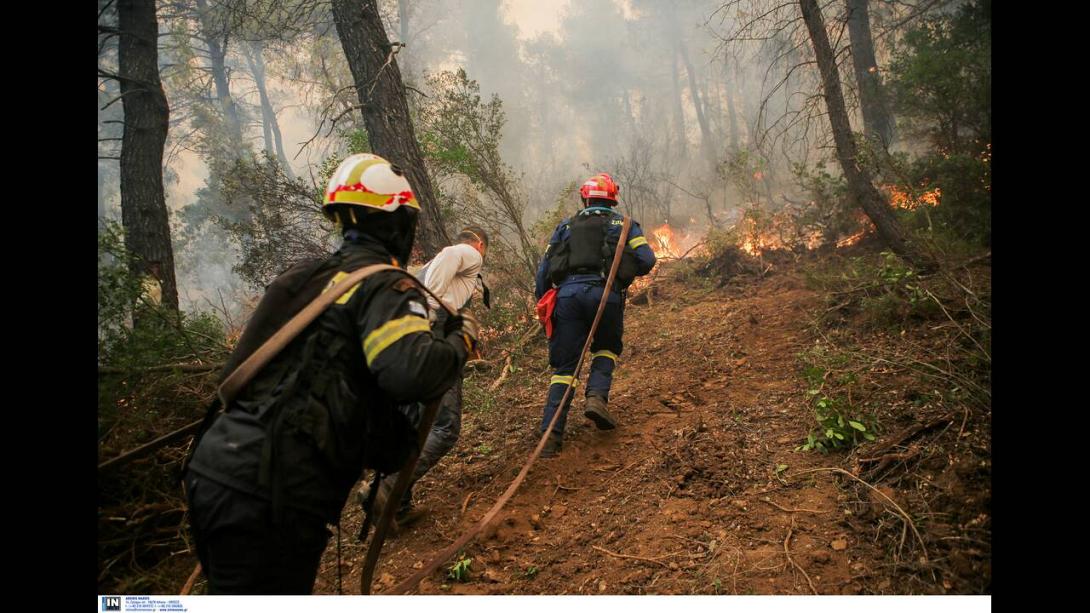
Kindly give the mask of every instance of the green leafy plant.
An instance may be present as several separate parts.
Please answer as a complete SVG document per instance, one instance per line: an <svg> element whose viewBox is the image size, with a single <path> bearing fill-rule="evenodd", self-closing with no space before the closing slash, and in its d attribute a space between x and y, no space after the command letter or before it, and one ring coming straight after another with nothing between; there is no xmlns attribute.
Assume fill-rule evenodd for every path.
<svg viewBox="0 0 1090 613"><path fill-rule="evenodd" d="M486 444L481 444L474 449L479 454L483 456L488 456L493 450L491 446Z"/></svg>
<svg viewBox="0 0 1090 613"><path fill-rule="evenodd" d="M863 418L855 414L855 409L844 399L836 395L829 395L824 393L827 375L827 371L817 365L809 365L804 369L803 374L810 384L809 394L817 423L817 427L810 432L805 443L797 447L795 451L805 451L818 450L824 453L832 449L853 447L864 440L873 441L875 437ZM840 378L840 383L849 385L854 382L854 375L846 375Z"/></svg>
<svg viewBox="0 0 1090 613"><path fill-rule="evenodd" d="M532 579L538 575L539 569L535 565L531 565L523 573L526 578Z"/></svg>
<svg viewBox="0 0 1090 613"><path fill-rule="evenodd" d="M470 567L472 562L472 558L466 558L463 554L458 561L453 564L448 570L448 578L454 580L461 582L467 582L469 578Z"/></svg>

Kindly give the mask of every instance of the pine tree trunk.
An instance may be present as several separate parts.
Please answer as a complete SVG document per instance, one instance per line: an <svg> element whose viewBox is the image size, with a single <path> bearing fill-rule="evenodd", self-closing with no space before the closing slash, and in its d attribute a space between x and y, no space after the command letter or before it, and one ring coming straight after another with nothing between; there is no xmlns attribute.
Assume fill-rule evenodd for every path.
<svg viewBox="0 0 1090 613"><path fill-rule="evenodd" d="M400 72L374 0L365 0L361 3L350 0L332 0L333 15L339 37L355 82L365 124L373 151L404 169L422 209L417 234L417 241L424 256L429 259L451 242L444 227L438 201L428 176L410 117Z"/></svg>
<svg viewBox="0 0 1090 613"><path fill-rule="evenodd" d="M271 103L267 89L265 64L263 57L263 44L255 42L251 43L247 51L247 57L259 95L262 112L262 124L266 152L277 159L288 178L294 178L293 174L284 152L281 132L276 114Z"/></svg>
<svg viewBox="0 0 1090 613"><path fill-rule="evenodd" d="M889 248L920 271L930 271L937 268L935 261L912 242L895 216L893 211L875 187L869 172L858 163L858 153L849 122L833 51L829 42L822 16L815 0L799 0L801 11L812 41L823 84L823 90L838 157L853 198L873 222L879 235Z"/></svg>
<svg viewBox="0 0 1090 613"><path fill-rule="evenodd" d="M869 20L868 0L847 0L849 33L854 71L857 85L864 126L864 133L868 139L878 143L885 149L889 149L894 137L894 120L887 103L877 67Z"/></svg>
<svg viewBox="0 0 1090 613"><path fill-rule="evenodd" d="M158 67L158 29L155 0L120 0L118 4L118 21L120 30L118 59L124 122L119 168L122 216L126 249L138 258L130 272L140 277L147 273L149 264L159 262L163 306L178 311L178 299L168 213L165 201L162 167L164 148L168 130L169 107L160 79Z"/></svg>
<svg viewBox="0 0 1090 613"><path fill-rule="evenodd" d="M670 59L671 65L671 73L673 89L674 122L675 132L678 142L677 155L680 160L685 160L688 156L686 131L683 107L682 106L676 54L672 54Z"/></svg>
<svg viewBox="0 0 1090 613"><path fill-rule="evenodd" d="M208 46L216 95L224 115L225 124L230 141L229 146L233 155L237 158L241 156L243 142L242 137L241 122L237 107L231 96L226 69L226 36L220 29L214 25L206 0L196 0L199 21L201 25L201 34L204 41Z"/></svg>
<svg viewBox="0 0 1090 613"><path fill-rule="evenodd" d="M737 79L736 76L734 82L727 81L725 84L726 94L726 103L728 119L729 133L729 145L731 153L737 152L739 147L739 129L738 120L733 91L737 89ZM724 66L723 77L727 79L727 73L726 66ZM738 73L735 69L735 75Z"/></svg>
<svg viewBox="0 0 1090 613"><path fill-rule="evenodd" d="M675 49L683 64L687 73L690 93L701 133L701 148L706 160L710 164L714 164L714 143L709 127L697 82L696 76L683 41L678 36L675 40Z"/></svg>

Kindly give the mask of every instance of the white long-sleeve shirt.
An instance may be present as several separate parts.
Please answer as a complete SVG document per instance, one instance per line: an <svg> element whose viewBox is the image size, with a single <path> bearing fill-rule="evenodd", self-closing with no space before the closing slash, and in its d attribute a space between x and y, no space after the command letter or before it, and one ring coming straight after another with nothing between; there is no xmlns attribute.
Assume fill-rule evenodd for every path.
<svg viewBox="0 0 1090 613"><path fill-rule="evenodd" d="M483 265L483 259L480 253L469 244L461 243L445 247L427 266L427 271L424 281L425 285L454 310L459 310L468 302L477 286L477 279ZM427 300L433 310L440 307L430 295Z"/></svg>

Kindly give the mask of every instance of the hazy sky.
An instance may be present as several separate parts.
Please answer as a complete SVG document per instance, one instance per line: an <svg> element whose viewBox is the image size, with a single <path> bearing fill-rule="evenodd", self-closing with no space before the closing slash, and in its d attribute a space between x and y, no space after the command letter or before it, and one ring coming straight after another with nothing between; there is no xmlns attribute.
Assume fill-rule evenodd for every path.
<svg viewBox="0 0 1090 613"><path fill-rule="evenodd" d="M503 7L508 21L514 23L519 30L518 39L529 39L545 32L559 33L560 19L562 12L570 4L570 0L505 0Z"/></svg>

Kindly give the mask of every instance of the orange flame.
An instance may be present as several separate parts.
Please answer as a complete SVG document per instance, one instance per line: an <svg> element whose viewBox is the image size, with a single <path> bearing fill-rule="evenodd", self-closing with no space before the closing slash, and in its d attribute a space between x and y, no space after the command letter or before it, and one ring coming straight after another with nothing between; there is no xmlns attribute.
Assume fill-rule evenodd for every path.
<svg viewBox="0 0 1090 613"><path fill-rule="evenodd" d="M657 257L665 257L678 259L695 255L702 251L702 247L696 247L701 240L694 235L680 231L676 231L665 223L652 231L648 244Z"/></svg>
<svg viewBox="0 0 1090 613"><path fill-rule="evenodd" d="M941 198L941 188L937 187L933 189L923 192L919 195L915 196L893 184L887 184L882 187L889 193L891 206L902 209L909 210L914 210L923 205L934 207L938 206Z"/></svg>

